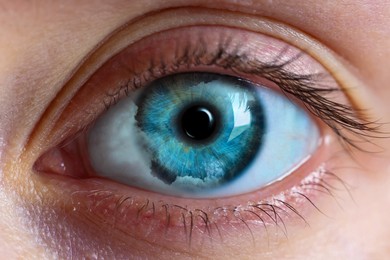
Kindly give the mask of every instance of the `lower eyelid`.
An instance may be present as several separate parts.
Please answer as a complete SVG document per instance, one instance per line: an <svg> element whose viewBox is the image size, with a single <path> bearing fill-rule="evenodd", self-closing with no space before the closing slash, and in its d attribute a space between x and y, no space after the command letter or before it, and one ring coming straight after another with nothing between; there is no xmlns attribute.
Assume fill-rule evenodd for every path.
<svg viewBox="0 0 390 260"><path fill-rule="evenodd" d="M190 240L192 249L206 250L211 244L204 242L210 240L216 245L238 235L249 238L256 232L256 239L263 241L270 239L269 233L276 229L282 235L289 226L298 224L304 227L310 216L315 209L310 201L317 201L317 197L322 194L316 190L326 176L327 164L321 164L329 155L329 144L324 142L309 164L305 164L283 182L277 183L258 191L236 197L210 200L204 199L193 200L172 197L125 186L106 180L97 178L87 179L77 179L61 176L47 175L41 172L39 176L50 180L45 187L55 190L56 197L66 198L66 212L70 211L75 216L79 215L93 223L99 223L112 232L117 232L154 243L158 246L180 249L189 247ZM278 241L280 237L272 237Z"/></svg>

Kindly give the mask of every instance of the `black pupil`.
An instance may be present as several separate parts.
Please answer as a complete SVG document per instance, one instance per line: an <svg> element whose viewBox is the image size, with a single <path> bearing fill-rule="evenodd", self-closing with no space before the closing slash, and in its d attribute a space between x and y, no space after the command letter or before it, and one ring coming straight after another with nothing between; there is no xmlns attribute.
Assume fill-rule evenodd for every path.
<svg viewBox="0 0 390 260"><path fill-rule="evenodd" d="M208 138L212 136L216 127L215 116L210 110L204 106L194 106L184 111L182 118L182 128L185 134L190 138L196 140L203 140Z"/></svg>

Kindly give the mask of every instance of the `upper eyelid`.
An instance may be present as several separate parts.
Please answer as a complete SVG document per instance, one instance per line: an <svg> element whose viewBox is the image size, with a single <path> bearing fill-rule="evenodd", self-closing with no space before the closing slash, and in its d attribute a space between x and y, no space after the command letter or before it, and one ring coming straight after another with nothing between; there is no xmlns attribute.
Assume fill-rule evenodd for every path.
<svg viewBox="0 0 390 260"><path fill-rule="evenodd" d="M344 129L357 136L359 140L363 140L367 137L372 137L377 131L377 125L369 121L360 120L356 113L348 103L343 103L335 101L326 97L330 93L341 90L330 75L320 70L313 74L297 73L291 72L284 68L299 62L304 53L300 52L286 61L281 60L284 54L288 52L289 47L288 45L277 55L269 62L249 58L251 53L246 51L244 47L234 47L232 52L225 51L231 47L232 39L228 38L219 39L219 46L215 53L209 54L208 46L200 35L199 43L192 47L191 46L185 47L183 53L176 53L177 64L173 64L173 67L179 67L188 63L195 66L204 65L210 66L216 65L225 69L266 78L270 81L276 83L282 91L291 95L302 101L311 112L321 119L346 143L356 148L361 149L353 140L339 130ZM146 76L142 74L131 77L134 80L115 88L113 94L107 93L108 99L108 103L104 105L108 108L119 100L123 96L122 91L126 94L140 86L132 84L137 77L142 79ZM153 57L149 68L146 68L151 81L157 78L165 75L165 70L166 66L163 60ZM163 75L154 75L155 68ZM332 79L328 82L327 77Z"/></svg>
<svg viewBox="0 0 390 260"><path fill-rule="evenodd" d="M235 18L238 13L216 11L202 8L194 8L198 12L196 17L188 17L188 9L180 8L165 10L156 14L150 14L122 29L98 46L85 60L78 70L65 85L57 97L63 102L54 102L46 112L38 124L40 126L39 133L44 135L48 135L50 130L54 125L65 106L63 105L70 101L77 91L80 86L103 64L111 57L129 45L141 39L158 31L191 25L208 25L212 24L233 27L237 27ZM331 64L336 64L340 74L350 74L328 53L332 52L313 39L297 30L283 24L271 20L244 14L240 14L241 23L239 28L268 35L284 40L294 46L294 45L308 53L315 58L320 55L325 62L321 62L322 65ZM34 138L30 138L30 141L27 146L33 147ZM156 19L162 19L165 23L155 23ZM149 22L153 21L153 27ZM60 104L61 107L54 108Z"/></svg>

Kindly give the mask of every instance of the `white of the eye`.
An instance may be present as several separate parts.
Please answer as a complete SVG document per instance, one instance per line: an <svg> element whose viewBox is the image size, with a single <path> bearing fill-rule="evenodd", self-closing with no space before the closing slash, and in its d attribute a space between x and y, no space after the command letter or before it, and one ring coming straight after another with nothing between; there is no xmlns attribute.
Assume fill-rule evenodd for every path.
<svg viewBox="0 0 390 260"><path fill-rule="evenodd" d="M301 108L290 101L284 96L264 87L259 87L257 91L263 106L264 113L266 116L266 133L263 138L263 144L258 154L239 178L217 189L211 190L193 197L216 197L241 194L255 190L280 180L287 176L294 170L305 162L311 155L319 144L320 140L320 136L317 126L307 114Z"/></svg>
<svg viewBox="0 0 390 260"><path fill-rule="evenodd" d="M140 148L140 141L143 135L136 126L135 116L138 108L134 103L132 97L127 97L110 109L97 120L89 133L87 143L90 161L92 168L98 171L99 175L111 179L116 180L122 183L134 186L145 187L161 186L161 180L151 175L151 162L150 155Z"/></svg>
<svg viewBox="0 0 390 260"><path fill-rule="evenodd" d="M185 177L179 178L171 185L164 184L159 178L152 175L150 155L142 147L143 134L139 131L134 117L138 109L133 100L136 96L131 96L122 100L100 117L90 131L88 141L88 148L92 167L102 176L133 186L167 193L178 196L203 197L220 197L240 194L252 191L281 179L286 176L309 157L318 145L319 135L317 127L303 110L280 94L259 85L257 92L262 103L266 121L266 127L267 131L263 138L263 144L257 156L240 177L219 188L204 190L198 193L182 191L187 181ZM247 123L248 111L241 111L239 104L234 104L236 99L232 96L233 104L237 105L234 117L238 124ZM176 186L181 187L176 190Z"/></svg>

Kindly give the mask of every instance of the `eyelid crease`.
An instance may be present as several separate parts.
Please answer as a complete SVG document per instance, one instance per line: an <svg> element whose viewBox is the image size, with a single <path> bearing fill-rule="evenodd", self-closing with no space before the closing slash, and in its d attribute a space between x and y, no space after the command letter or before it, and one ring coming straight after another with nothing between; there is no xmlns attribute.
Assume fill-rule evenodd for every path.
<svg viewBox="0 0 390 260"><path fill-rule="evenodd" d="M334 71L340 71L337 75L342 74L349 76L351 74L334 58L335 54L324 46L309 36L296 29L276 21L266 18L240 13L239 23L237 23L237 13L229 11L218 11L214 9L200 8L195 8L177 8L162 10L156 13L146 14L135 21L123 26L114 33L103 42L98 44L96 49L88 56L78 70L64 86L54 102L54 100L40 120L26 147L31 148L38 139L45 140L50 133L50 129L55 126L61 113L66 107L65 103L69 103L72 98L81 86L80 83L84 82L103 64L114 55L118 53L126 47L156 32L181 27L195 25L217 25L243 29L253 32L262 33L285 41L308 53L317 60L322 60L321 64L334 76ZM335 77L335 78L351 102L353 108L355 106L358 94L357 88L351 89L346 87ZM34 133L41 133L39 138L34 138ZM160 18L165 23L156 23ZM352 84L357 86L361 85L360 83ZM357 82L357 79L350 77ZM58 99L63 101L58 103ZM194 12L198 15L193 16ZM333 65L334 69L330 69Z"/></svg>

